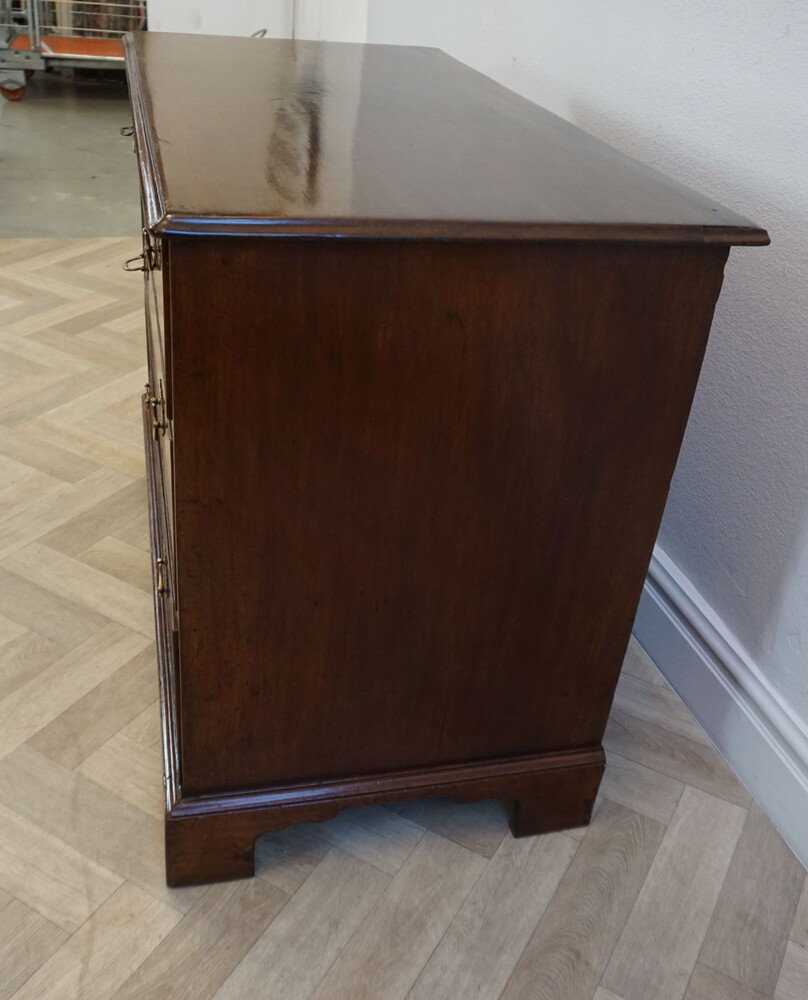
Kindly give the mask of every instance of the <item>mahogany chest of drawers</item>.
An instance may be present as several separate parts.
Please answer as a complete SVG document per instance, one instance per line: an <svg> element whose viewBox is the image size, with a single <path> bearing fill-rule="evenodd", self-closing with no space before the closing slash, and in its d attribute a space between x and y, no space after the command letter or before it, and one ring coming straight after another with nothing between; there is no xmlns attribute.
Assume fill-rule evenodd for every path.
<svg viewBox="0 0 808 1000"><path fill-rule="evenodd" d="M689 411L730 245L768 243L765 231L623 155L433 49L147 34L126 43L142 194L149 378L144 405L165 754L167 878L176 885L250 875L256 836L292 823L327 818L341 808L422 796L507 799L517 837L587 823L604 767L602 736Z"/></svg>

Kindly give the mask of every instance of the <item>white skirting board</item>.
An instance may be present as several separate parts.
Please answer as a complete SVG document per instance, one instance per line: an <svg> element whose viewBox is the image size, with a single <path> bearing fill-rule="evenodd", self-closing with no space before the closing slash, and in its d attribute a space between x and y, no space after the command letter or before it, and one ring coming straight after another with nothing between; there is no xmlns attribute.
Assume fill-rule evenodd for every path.
<svg viewBox="0 0 808 1000"><path fill-rule="evenodd" d="M802 863L808 868L808 732L804 723L796 717L725 624L665 552L656 547L634 625L634 636L697 718L724 757Z"/></svg>

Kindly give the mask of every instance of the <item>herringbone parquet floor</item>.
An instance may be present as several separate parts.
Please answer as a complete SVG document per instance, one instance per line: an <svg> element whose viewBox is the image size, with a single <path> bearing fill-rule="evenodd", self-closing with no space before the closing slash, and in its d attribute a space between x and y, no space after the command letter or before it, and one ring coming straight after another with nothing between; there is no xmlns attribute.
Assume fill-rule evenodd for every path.
<svg viewBox="0 0 808 1000"><path fill-rule="evenodd" d="M141 288L119 263L137 252L136 240L0 240L0 1000L168 1000L270 1000L404 1000L593 1000L806 1000L808 996L808 897L803 870L712 748L705 735L637 646L629 651L606 741L610 764L591 828L515 842L499 805L414 804L346 813L323 825L290 829L258 841L258 875L253 881L181 890L165 889L162 857L161 780L139 397L145 379Z"/></svg>

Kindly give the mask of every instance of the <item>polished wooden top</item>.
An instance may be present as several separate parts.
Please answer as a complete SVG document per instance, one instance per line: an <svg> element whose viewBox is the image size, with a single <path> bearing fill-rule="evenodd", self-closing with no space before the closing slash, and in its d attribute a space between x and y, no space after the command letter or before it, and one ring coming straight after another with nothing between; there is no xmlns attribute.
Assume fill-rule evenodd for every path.
<svg viewBox="0 0 808 1000"><path fill-rule="evenodd" d="M157 232L463 238L576 239L765 245L768 235L753 223L638 162L435 49L407 47L152 33L127 38L127 62L149 222Z"/></svg>

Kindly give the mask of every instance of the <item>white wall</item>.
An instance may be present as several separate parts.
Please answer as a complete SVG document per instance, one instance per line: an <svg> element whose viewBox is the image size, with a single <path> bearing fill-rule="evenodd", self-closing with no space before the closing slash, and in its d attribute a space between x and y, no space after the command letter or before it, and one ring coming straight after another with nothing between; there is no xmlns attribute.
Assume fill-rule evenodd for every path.
<svg viewBox="0 0 808 1000"><path fill-rule="evenodd" d="M364 41L366 26L366 0L226 0L148 0L149 30L217 34L250 35L263 28L272 37L325 38L338 41Z"/></svg>
<svg viewBox="0 0 808 1000"><path fill-rule="evenodd" d="M778 693L808 722L808 4L775 0L545 0L369 0L368 41L436 45L600 137L754 219L771 231L771 248L733 250L703 372L659 542L747 650Z"/></svg>
<svg viewBox="0 0 808 1000"><path fill-rule="evenodd" d="M365 41L367 20L367 0L295 0L295 37L336 41Z"/></svg>
<svg viewBox="0 0 808 1000"><path fill-rule="evenodd" d="M233 0L223 3L216 0L148 0L148 15L149 29L157 31L192 32L215 34L250 35L265 27L269 35L275 37L287 37L291 35L294 4L293 0Z"/></svg>

